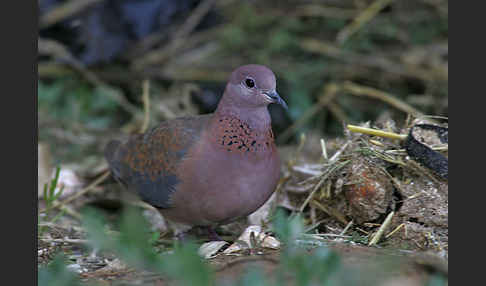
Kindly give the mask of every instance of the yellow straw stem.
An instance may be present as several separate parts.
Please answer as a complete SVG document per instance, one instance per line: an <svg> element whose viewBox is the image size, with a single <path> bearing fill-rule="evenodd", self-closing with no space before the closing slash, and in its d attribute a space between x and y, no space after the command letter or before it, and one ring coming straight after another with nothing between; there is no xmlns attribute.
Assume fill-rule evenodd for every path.
<svg viewBox="0 0 486 286"><path fill-rule="evenodd" d="M388 132L380 130L357 126L348 124L347 127L351 132L355 132L360 133L371 135L388 138L401 140L405 140L408 136L404 134L399 134L391 132Z"/></svg>

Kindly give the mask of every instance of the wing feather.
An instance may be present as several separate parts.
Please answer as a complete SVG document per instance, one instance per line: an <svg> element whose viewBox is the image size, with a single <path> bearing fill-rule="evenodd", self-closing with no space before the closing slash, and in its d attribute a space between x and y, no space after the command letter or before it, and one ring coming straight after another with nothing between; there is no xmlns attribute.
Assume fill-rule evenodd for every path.
<svg viewBox="0 0 486 286"><path fill-rule="evenodd" d="M178 166L189 150L198 140L202 131L209 124L210 114L192 117L185 117L165 122L143 134L133 136L124 144L118 141L110 141L105 150L105 156L115 178L129 189L137 192L144 201L159 208L169 208L171 204L171 195L177 190L177 186L180 182L177 172Z"/></svg>

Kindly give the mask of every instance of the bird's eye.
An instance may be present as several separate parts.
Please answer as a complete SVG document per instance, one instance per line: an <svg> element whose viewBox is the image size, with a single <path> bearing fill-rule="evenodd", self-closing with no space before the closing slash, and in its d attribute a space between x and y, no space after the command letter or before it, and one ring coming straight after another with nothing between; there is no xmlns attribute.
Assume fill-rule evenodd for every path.
<svg viewBox="0 0 486 286"><path fill-rule="evenodd" d="M249 88L253 88L255 85L254 80L250 78L247 78L245 81L246 86Z"/></svg>

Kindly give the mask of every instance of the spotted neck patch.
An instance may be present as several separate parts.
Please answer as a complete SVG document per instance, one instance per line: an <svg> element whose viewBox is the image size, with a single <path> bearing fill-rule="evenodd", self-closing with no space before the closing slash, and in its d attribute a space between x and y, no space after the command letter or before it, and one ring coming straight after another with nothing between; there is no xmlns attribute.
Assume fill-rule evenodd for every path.
<svg viewBox="0 0 486 286"><path fill-rule="evenodd" d="M239 152L243 153L250 152L264 152L270 150L274 143L274 136L270 126L264 131L257 131L252 129L249 124L233 116L222 116L217 118L215 122L214 122L216 129L213 142L217 145L229 152Z"/></svg>

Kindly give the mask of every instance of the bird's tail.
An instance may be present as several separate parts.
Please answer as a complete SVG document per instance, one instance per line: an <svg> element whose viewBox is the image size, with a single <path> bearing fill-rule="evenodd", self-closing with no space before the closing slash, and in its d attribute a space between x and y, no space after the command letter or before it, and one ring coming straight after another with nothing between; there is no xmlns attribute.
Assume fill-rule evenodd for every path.
<svg viewBox="0 0 486 286"><path fill-rule="evenodd" d="M107 161L108 161L109 165L113 165L115 159L115 155L118 150L119 146L120 146L121 142L116 140L111 140L107 145L104 150L104 156Z"/></svg>
<svg viewBox="0 0 486 286"><path fill-rule="evenodd" d="M124 185L126 185L125 182L121 181L120 178L119 162L117 162L116 154L117 154L121 145L121 142L116 140L111 140L107 145L104 150L104 156L108 163L113 177L119 182Z"/></svg>

